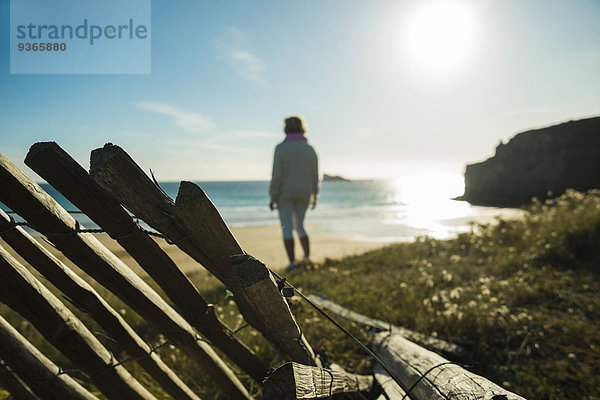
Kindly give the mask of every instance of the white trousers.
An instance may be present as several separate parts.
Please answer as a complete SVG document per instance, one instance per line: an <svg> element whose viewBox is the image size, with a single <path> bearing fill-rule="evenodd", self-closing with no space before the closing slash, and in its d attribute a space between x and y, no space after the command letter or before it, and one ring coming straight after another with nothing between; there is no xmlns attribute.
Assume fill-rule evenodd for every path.
<svg viewBox="0 0 600 400"><path fill-rule="evenodd" d="M303 226L305 214L309 204L310 196L303 199L289 199L283 198L278 201L278 211L283 234L283 239L293 239L293 229L295 228L299 237L303 237L308 236Z"/></svg>

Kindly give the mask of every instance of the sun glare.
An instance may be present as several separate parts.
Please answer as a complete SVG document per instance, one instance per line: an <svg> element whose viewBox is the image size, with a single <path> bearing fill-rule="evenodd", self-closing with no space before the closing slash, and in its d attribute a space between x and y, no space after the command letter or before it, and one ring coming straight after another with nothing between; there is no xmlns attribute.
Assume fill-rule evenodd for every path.
<svg viewBox="0 0 600 400"><path fill-rule="evenodd" d="M424 72L442 73L455 71L465 64L472 52L476 37L475 11L463 2L450 0L438 0L430 2L418 2L418 6L408 17L403 30L403 43L408 61L412 67Z"/></svg>
<svg viewBox="0 0 600 400"><path fill-rule="evenodd" d="M455 228L448 221L457 220L468 216L471 211L470 207L467 203L450 200L463 193L464 186L463 177L459 174L453 174L429 172L425 172L419 175L404 177L392 182L392 186L396 191L395 201L401 205L398 215L389 215L386 224L405 224L422 229L426 229L431 236L438 237L447 237Z"/></svg>

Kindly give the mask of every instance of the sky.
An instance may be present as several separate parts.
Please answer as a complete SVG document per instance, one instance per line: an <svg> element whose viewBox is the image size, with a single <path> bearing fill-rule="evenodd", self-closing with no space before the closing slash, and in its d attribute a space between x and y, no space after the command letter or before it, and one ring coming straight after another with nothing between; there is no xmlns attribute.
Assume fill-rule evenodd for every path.
<svg viewBox="0 0 600 400"><path fill-rule="evenodd" d="M0 0L0 151L31 176L39 180L22 162L30 146L37 141L56 141L87 169L90 151L109 141L124 148L146 172L152 168L158 180L269 180L274 146L283 139L283 119L290 114L303 114L308 126L307 136L319 155L321 172L355 178L391 178L437 174L461 175L466 164L491 157L497 144L524 130L600 115L600 0L405 0L185 1L151 0L151 56L148 74L10 74L10 0ZM105 59L117 65L108 52ZM132 52L130 61L139 56Z"/></svg>

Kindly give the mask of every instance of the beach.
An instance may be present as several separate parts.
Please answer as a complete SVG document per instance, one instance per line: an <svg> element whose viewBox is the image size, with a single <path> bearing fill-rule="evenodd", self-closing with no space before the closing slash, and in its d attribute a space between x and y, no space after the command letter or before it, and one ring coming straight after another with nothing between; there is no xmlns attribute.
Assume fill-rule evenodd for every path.
<svg viewBox="0 0 600 400"><path fill-rule="evenodd" d="M258 259L274 270L281 271L287 266L288 262L282 242L280 229L276 226L260 226L256 227L240 227L231 229L244 251ZM309 225L307 229L310 233L311 245L311 260L315 262L321 262L327 258L335 259L351 255L355 255L384 246L387 242L357 237L353 235L321 232L318 227ZM161 247L174 261L185 274L196 274L206 271L202 266L174 245L168 244L165 240L157 238L157 242ZM120 259L126 263L134 272L143 277L148 276L121 246L106 234L93 234L96 238ZM42 237L38 236L35 238L63 262L74 270L79 271L63 254L44 241ZM296 239L296 253L297 259L302 259L303 255L300 245ZM17 255L2 240L2 246L8 250L22 262L22 258Z"/></svg>
<svg viewBox="0 0 600 400"><path fill-rule="evenodd" d="M280 229L276 226L262 226L258 227L243 227L230 229L244 251L258 259L274 270L281 270L287 266L288 262L282 242ZM386 242L362 240L351 235L326 233L319 233L317 228L308 226L316 233L310 235L311 243L311 261L321 262L326 258L335 259L350 255L360 254L370 250L382 247ZM186 274L204 270L204 268L175 246L167 243L161 239L156 239L163 249ZM135 262L114 240L104 234L97 235L99 240L116 255L137 272L140 272ZM302 259L303 254L298 240L296 240L296 259Z"/></svg>
<svg viewBox="0 0 600 400"><path fill-rule="evenodd" d="M310 232L311 260L317 262L322 262L325 258L335 259L358 254L384 246L386 242L379 240L368 240L355 235L324 232L316 226L310 226L306 229ZM280 228L276 226L265 226L263 227L248 227L231 229L233 233L245 251L262 261L268 266L277 269L287 266L288 260L283 245ZM299 243L296 239L295 255L298 260L302 259L303 253Z"/></svg>
<svg viewBox="0 0 600 400"><path fill-rule="evenodd" d="M321 262L327 258L338 259L376 249L391 243L412 241L418 236L429 236L439 239L446 239L471 229L470 222L481 223L493 223L499 215L504 218L517 218L523 215L523 210L473 206L465 202L450 200L449 190L456 192L462 190L461 186L451 188L445 191L439 179L422 186L412 185L406 179L401 186L396 181L376 180L323 183L318 207L307 211L306 224L310 239L311 253L310 259L314 262ZM289 264L283 244L277 213L268 209L268 181L251 182L204 182L200 184L209 196L245 252L252 255L274 270L281 270ZM204 268L176 247L156 237L157 242L186 274L202 272ZM105 234L93 234L97 239L142 277L146 275L132 258L113 240ZM78 210L48 184L41 185L66 210ZM54 249L34 231L29 231L47 248L68 265L76 269L62 254ZM172 198L176 198L179 182L162 182L161 187ZM99 228L85 215L76 212L72 214L84 228ZM298 240L296 240L295 259L300 261L304 256ZM142 223L145 229L153 229ZM21 222L18 215L13 216Z"/></svg>
<svg viewBox="0 0 600 400"><path fill-rule="evenodd" d="M231 229L233 234L244 251L258 259L274 270L281 270L287 266L288 262L282 242L280 229L276 226L260 226L258 227L240 227ZM320 233L317 227L309 227L309 232L314 231L310 236L311 244L311 261L321 262L326 258L336 259L351 255L359 254L381 247L387 243L380 241L371 241L357 238L349 234ZM175 246L167 243L161 239L157 239L157 242L186 274L205 269ZM113 240L104 234L97 236L102 243L137 272L139 272L139 268L129 255ZM296 239L296 258L301 259L303 254L299 243Z"/></svg>

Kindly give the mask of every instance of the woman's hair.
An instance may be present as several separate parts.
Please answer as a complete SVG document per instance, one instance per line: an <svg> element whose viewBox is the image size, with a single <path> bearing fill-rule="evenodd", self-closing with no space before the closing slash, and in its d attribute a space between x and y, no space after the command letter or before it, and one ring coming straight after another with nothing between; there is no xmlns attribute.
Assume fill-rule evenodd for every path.
<svg viewBox="0 0 600 400"><path fill-rule="evenodd" d="M306 125L302 116L298 115L294 115L289 117L284 120L285 124L284 131L286 133L306 133Z"/></svg>

